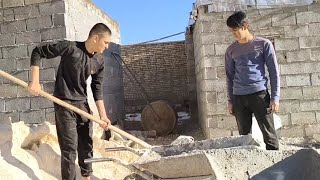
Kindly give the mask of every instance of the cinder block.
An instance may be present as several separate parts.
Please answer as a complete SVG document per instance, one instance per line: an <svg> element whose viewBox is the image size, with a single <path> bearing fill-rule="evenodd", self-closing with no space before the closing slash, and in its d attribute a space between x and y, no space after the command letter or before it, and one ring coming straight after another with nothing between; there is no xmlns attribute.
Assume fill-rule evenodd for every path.
<svg viewBox="0 0 320 180"><path fill-rule="evenodd" d="M17 87L16 85L6 84L1 84L0 87L0 96L3 97L8 98L12 97L16 97L17 95Z"/></svg>
<svg viewBox="0 0 320 180"><path fill-rule="evenodd" d="M231 130L216 128L208 128L207 138L215 138L224 137L231 136Z"/></svg>
<svg viewBox="0 0 320 180"><path fill-rule="evenodd" d="M309 35L312 36L319 36L320 34L320 23L311 23L313 24L309 24Z"/></svg>
<svg viewBox="0 0 320 180"><path fill-rule="evenodd" d="M288 12L292 13L305 12L309 10L310 12L310 9L308 9L312 6L289 6L282 8L282 9L284 13L290 13Z"/></svg>
<svg viewBox="0 0 320 180"><path fill-rule="evenodd" d="M311 49L301 49L303 50L289 51L286 53L287 60L288 62L305 61L310 61L311 59Z"/></svg>
<svg viewBox="0 0 320 180"><path fill-rule="evenodd" d="M211 56L209 57L205 57L202 62L200 62L202 66L200 67L215 67L224 66L225 62L225 60L224 56Z"/></svg>
<svg viewBox="0 0 320 180"><path fill-rule="evenodd" d="M302 88L300 87L294 88L296 87L291 87L289 88L282 88L281 91L281 99L286 100L292 99L296 99L298 100L302 98L303 97L302 92Z"/></svg>
<svg viewBox="0 0 320 180"><path fill-rule="evenodd" d="M280 64L281 74L285 75L290 74L303 74L319 72L320 64L320 63L292 63L288 64Z"/></svg>
<svg viewBox="0 0 320 180"><path fill-rule="evenodd" d="M55 124L55 112L54 108L49 108L45 110L45 120L50 123L53 124Z"/></svg>
<svg viewBox="0 0 320 180"><path fill-rule="evenodd" d="M66 38L66 28L64 27L59 27L57 28L47 29L42 31L41 36L41 40L44 41L58 39L62 39Z"/></svg>
<svg viewBox="0 0 320 180"><path fill-rule="evenodd" d="M4 17L3 19L4 15L3 11L0 11L0 22L2 23L4 21ZM2 8L2 0L0 0L0 8Z"/></svg>
<svg viewBox="0 0 320 180"><path fill-rule="evenodd" d="M20 21L7 22L1 25L1 33L10 33L25 32L26 30L26 24L25 20L18 20Z"/></svg>
<svg viewBox="0 0 320 180"><path fill-rule="evenodd" d="M299 43L298 38L278 38L280 39L275 39L274 44L275 42L275 47L276 51L281 50L294 50L299 49Z"/></svg>
<svg viewBox="0 0 320 180"><path fill-rule="evenodd" d="M315 12L310 11L306 12L300 12L296 14L297 19L297 23L300 24L307 24L311 23L320 22L320 14L319 12Z"/></svg>
<svg viewBox="0 0 320 180"><path fill-rule="evenodd" d="M15 34L1 34L0 39L0 47L3 46L1 47L6 46L10 46L15 44Z"/></svg>
<svg viewBox="0 0 320 180"><path fill-rule="evenodd" d="M297 112L300 112L300 104L299 100L283 100L282 102L281 100L281 105L280 112L281 114L285 114Z"/></svg>
<svg viewBox="0 0 320 180"><path fill-rule="evenodd" d="M281 133L281 137L304 137L305 135L303 125L296 125L298 126L294 126L286 127L282 128Z"/></svg>
<svg viewBox="0 0 320 180"><path fill-rule="evenodd" d="M310 86L311 84L310 80L310 75L288 75L287 77L286 75L286 80L287 86Z"/></svg>
<svg viewBox="0 0 320 180"><path fill-rule="evenodd" d="M0 120L8 120L6 119L11 118L11 122L18 122L19 120L19 113L17 112L3 112L1 113L0 114Z"/></svg>
<svg viewBox="0 0 320 180"><path fill-rule="evenodd" d="M221 115L219 116L215 116L211 118L208 118L208 123L209 123L208 127L211 128L229 129L236 129L237 127L237 125L236 120L234 116Z"/></svg>
<svg viewBox="0 0 320 180"><path fill-rule="evenodd" d="M17 59L17 70L29 70L30 68L30 58L24 58L20 59Z"/></svg>
<svg viewBox="0 0 320 180"><path fill-rule="evenodd" d="M22 121L26 123L27 124L39 124L44 122L45 120L45 110L43 109L44 110L39 110L33 111L29 110L29 111L20 112L20 121Z"/></svg>
<svg viewBox="0 0 320 180"><path fill-rule="evenodd" d="M229 45L230 44L215 44L215 55L219 56L220 55L225 55L227 49Z"/></svg>
<svg viewBox="0 0 320 180"><path fill-rule="evenodd" d="M225 80L204 80L200 88L202 89L200 90L206 91L223 92L226 90L226 84Z"/></svg>
<svg viewBox="0 0 320 180"><path fill-rule="evenodd" d="M50 101L42 97L35 97L31 98L31 109L38 109L53 108L53 103Z"/></svg>
<svg viewBox="0 0 320 180"><path fill-rule="evenodd" d="M65 2L63 1L53 1L49 3L40 4L39 7L41 16L42 15L49 15L54 14L65 13Z"/></svg>
<svg viewBox="0 0 320 180"><path fill-rule="evenodd" d="M47 2L51 2L53 0L25 0L25 5L36 4L38 4Z"/></svg>
<svg viewBox="0 0 320 180"><path fill-rule="evenodd" d="M217 32L213 33L203 33L201 37L201 44L209 44L220 43L231 44L234 40L234 39L231 33L228 35L229 34L225 34L229 32Z"/></svg>
<svg viewBox="0 0 320 180"><path fill-rule="evenodd" d="M227 104L221 104L207 103L206 106L207 115L220 115L227 114L228 112Z"/></svg>
<svg viewBox="0 0 320 180"><path fill-rule="evenodd" d="M215 51L214 44L205 44L207 45L203 45L201 49L201 54L202 52L201 56L211 56L215 55Z"/></svg>
<svg viewBox="0 0 320 180"><path fill-rule="evenodd" d="M36 46L37 45L28 45L27 49L28 53L28 56L31 57L32 53L32 52Z"/></svg>
<svg viewBox="0 0 320 180"><path fill-rule="evenodd" d="M316 117L315 112L300 112L298 113L292 113L291 116L291 120L292 124L309 124L316 123Z"/></svg>
<svg viewBox="0 0 320 180"><path fill-rule="evenodd" d="M22 80L22 81L29 82L29 75L28 77L29 71L28 70L22 71L24 70L20 71L16 71L12 73L11 74L15 77Z"/></svg>
<svg viewBox="0 0 320 180"><path fill-rule="evenodd" d="M286 51L279 51L277 52L276 53L277 61L279 64L283 64L287 62L287 56L285 56Z"/></svg>
<svg viewBox="0 0 320 180"><path fill-rule="evenodd" d="M217 95L217 103L227 103L228 99L228 96L226 91L224 92L218 92Z"/></svg>
<svg viewBox="0 0 320 180"><path fill-rule="evenodd" d="M255 31L253 31L254 34L258 36L264 37L268 37L279 36L283 37L285 33L284 28L285 27L269 27L267 28L255 29Z"/></svg>
<svg viewBox="0 0 320 180"><path fill-rule="evenodd" d="M0 99L0 112L4 112L5 110L5 101L2 99Z"/></svg>
<svg viewBox="0 0 320 180"><path fill-rule="evenodd" d="M21 111L30 109L30 98L15 98L13 99L6 99L5 105L6 111L17 111L17 110Z"/></svg>
<svg viewBox="0 0 320 180"><path fill-rule="evenodd" d="M320 86L314 86L310 87L303 87L303 98L306 99L320 99Z"/></svg>
<svg viewBox="0 0 320 180"><path fill-rule="evenodd" d="M295 37L308 36L309 34L309 32L308 25L298 25L294 26L285 26L284 28L285 36L288 37Z"/></svg>
<svg viewBox="0 0 320 180"><path fill-rule="evenodd" d="M27 71L20 70L22 71L17 71L10 73L11 75L23 81L28 82L29 80L28 71L26 70ZM9 84L8 83L14 84L12 81L5 79L4 78L3 83Z"/></svg>
<svg viewBox="0 0 320 180"><path fill-rule="evenodd" d="M213 104L217 104L217 93L215 92L204 92L204 99L205 101L203 102Z"/></svg>
<svg viewBox="0 0 320 180"><path fill-rule="evenodd" d="M22 6L24 5L24 0L5 0L1 3L3 3L3 8L13 7Z"/></svg>
<svg viewBox="0 0 320 180"><path fill-rule="evenodd" d="M52 17L50 16L42 16L40 17L29 19L26 21L27 30L37 30L39 29L52 27Z"/></svg>
<svg viewBox="0 0 320 180"><path fill-rule="evenodd" d="M64 26L65 26L65 19L64 14L54 14L53 17L53 23L55 27Z"/></svg>
<svg viewBox="0 0 320 180"><path fill-rule="evenodd" d="M301 111L315 111L320 110L320 101L318 100L308 100L306 101L301 101L300 103L300 107Z"/></svg>
<svg viewBox="0 0 320 180"><path fill-rule="evenodd" d="M27 90L26 88L19 86L18 87L17 97L28 97L32 96Z"/></svg>
<svg viewBox="0 0 320 180"><path fill-rule="evenodd" d="M223 67L219 67L215 68L217 69L217 78L221 80L225 80L226 78L225 68Z"/></svg>
<svg viewBox="0 0 320 180"><path fill-rule="evenodd" d="M252 29L254 30L258 29L263 28L271 27L272 23L272 19L270 15L260 15L262 16L257 16L253 18L250 19Z"/></svg>
<svg viewBox="0 0 320 180"><path fill-rule="evenodd" d="M280 117L282 125L285 126L291 125L291 121L289 115L290 114L276 114ZM282 107L282 104L281 105Z"/></svg>
<svg viewBox="0 0 320 180"><path fill-rule="evenodd" d="M296 25L296 17L294 13L282 13L280 14L276 14L272 16L272 26L281 26L292 25Z"/></svg>
<svg viewBox="0 0 320 180"><path fill-rule="evenodd" d="M40 16L40 14L39 7L37 6L23 6L25 7L20 7L14 8L14 15L16 20L22 20L36 17Z"/></svg>
<svg viewBox="0 0 320 180"><path fill-rule="evenodd" d="M312 86L320 86L320 73L312 73L311 76L311 82Z"/></svg>
<svg viewBox="0 0 320 180"><path fill-rule="evenodd" d="M320 61L320 48L315 48L317 49L312 49L311 55L311 59L314 61Z"/></svg>
<svg viewBox="0 0 320 180"><path fill-rule="evenodd" d="M40 32L34 31L29 31L31 32L26 32L22 34L16 34L16 44L18 45L22 44L26 44L39 43L41 40L41 36Z"/></svg>
<svg viewBox="0 0 320 180"><path fill-rule="evenodd" d="M317 125L307 125L305 128L306 136L309 136L310 137L314 135L315 134L319 134L320 132L320 124L315 124Z"/></svg>
<svg viewBox="0 0 320 180"><path fill-rule="evenodd" d="M17 69L16 60L14 59L0 59L0 69L7 71L17 70L15 69Z"/></svg>
<svg viewBox="0 0 320 180"><path fill-rule="evenodd" d="M300 48L311 48L320 47L320 36L315 36L311 37L300 37L299 40L300 44Z"/></svg>
<svg viewBox="0 0 320 180"><path fill-rule="evenodd" d="M217 72L216 68L205 68L203 69L204 73L204 79L210 80L215 79L217 79Z"/></svg>
<svg viewBox="0 0 320 180"><path fill-rule="evenodd" d="M228 28L225 21L214 21L216 22L208 21L202 21L201 24L202 32L208 33L209 32L215 32L219 31L228 32Z"/></svg>
<svg viewBox="0 0 320 180"><path fill-rule="evenodd" d="M18 46L2 48L3 58L7 59L12 58L24 58L28 56L27 51L27 46L21 45L23 46Z"/></svg>
<svg viewBox="0 0 320 180"><path fill-rule="evenodd" d="M7 9L3 10L3 20L6 21L13 21L14 19L14 13L13 9Z"/></svg>

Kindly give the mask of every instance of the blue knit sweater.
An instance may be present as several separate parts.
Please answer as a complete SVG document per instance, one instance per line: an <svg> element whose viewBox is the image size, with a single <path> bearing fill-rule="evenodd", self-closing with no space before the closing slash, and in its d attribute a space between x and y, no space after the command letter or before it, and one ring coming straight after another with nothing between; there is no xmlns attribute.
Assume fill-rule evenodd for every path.
<svg viewBox="0 0 320 180"><path fill-rule="evenodd" d="M271 42L267 39L259 37L255 37L252 41L244 44L241 44L236 41L227 48L225 56L225 67L227 79L228 97L231 102L233 99L234 95L246 95L254 93L263 90L268 90L268 79L270 80L271 92L271 101L279 101L280 95L280 82L279 69L276 57L274 48ZM266 71L270 72L269 73L269 78L266 77Z"/></svg>

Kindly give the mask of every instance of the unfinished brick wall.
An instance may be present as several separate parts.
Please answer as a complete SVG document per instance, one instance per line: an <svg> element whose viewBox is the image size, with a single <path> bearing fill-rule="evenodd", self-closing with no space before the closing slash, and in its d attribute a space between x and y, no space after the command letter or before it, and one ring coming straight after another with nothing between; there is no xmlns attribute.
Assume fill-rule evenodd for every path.
<svg viewBox="0 0 320 180"><path fill-rule="evenodd" d="M281 109L280 114L282 121L285 126L282 131L282 136L294 137L311 136L320 133L320 85L320 55L320 2L307 6L277 8L273 9L248 10L248 15L251 20L251 27L255 35L266 37L274 41L281 73L281 99L280 103ZM225 77L224 66L224 54L227 47L234 40L225 23L228 17L233 12L213 13L206 13L204 8L202 8L195 26L193 34L197 81L197 85L199 112L200 121L207 137L218 137L238 134L234 117L228 115Z"/></svg>
<svg viewBox="0 0 320 180"><path fill-rule="evenodd" d="M179 42L172 42L152 44L142 45L122 46L121 54L124 61L136 77L146 91L149 97L148 101L152 102L158 100L164 100L168 101L172 104L183 104L185 100L189 100L187 73L187 60L185 48L185 41ZM124 74L125 111L127 112L134 112L141 111L147 104L135 84L130 80L126 74Z"/></svg>
<svg viewBox="0 0 320 180"><path fill-rule="evenodd" d="M112 28L118 38L119 36L119 30L118 25L109 18L104 15L96 8L91 4L84 4L88 1L83 0L75 2L71 4L71 0L66 1L58 0L3 0L0 4L0 23L1 27L0 44L0 69L10 73L15 76L25 81L29 81L30 77L29 71L30 65L30 56L34 46L42 42L49 42L66 39L74 40L78 40L75 35L71 36L72 31L66 31L70 29L70 23L74 22L71 17L80 18L79 16L68 16L72 9L80 9L86 14L86 18L94 20L99 20L113 25ZM44 121L54 121L53 103L41 97L36 97L32 96L24 89L2 78L0 80L0 119L11 117L12 121L23 121L26 123L40 123ZM52 94L54 85L56 69L59 62L59 58L47 60L42 60L40 70L40 79L44 90ZM84 26L82 29L78 28L77 32L87 33L91 27ZM119 43L119 38L113 40ZM93 20L89 22L95 23ZM80 38L81 33L78 33Z"/></svg>

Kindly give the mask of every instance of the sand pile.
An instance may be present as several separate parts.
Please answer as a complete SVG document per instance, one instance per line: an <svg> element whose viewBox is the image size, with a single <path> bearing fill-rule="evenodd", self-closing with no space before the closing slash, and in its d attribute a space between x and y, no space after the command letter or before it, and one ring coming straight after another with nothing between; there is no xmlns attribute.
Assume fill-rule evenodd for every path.
<svg viewBox="0 0 320 180"><path fill-rule="evenodd" d="M42 125L34 126L26 126L23 122L11 123L10 118L1 120L0 127L0 175L1 179L24 179L41 180L60 179L60 151L56 135L55 125L51 125L50 123L45 123ZM94 127L94 157L111 157L118 158L125 162L130 163L136 160L138 156L129 152L105 152L105 147L114 147L118 145L113 142L108 142L100 139L103 130L99 127ZM92 179L122 179L131 174L131 171L125 167L119 165L112 162L100 162L98 163L93 163L93 167L94 171ZM78 173L80 179L80 170Z"/></svg>

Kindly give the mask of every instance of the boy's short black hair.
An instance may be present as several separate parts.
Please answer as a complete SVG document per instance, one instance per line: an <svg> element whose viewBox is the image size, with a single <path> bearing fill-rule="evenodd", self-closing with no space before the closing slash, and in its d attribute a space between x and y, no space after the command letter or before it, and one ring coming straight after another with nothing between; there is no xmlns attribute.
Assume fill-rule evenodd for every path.
<svg viewBox="0 0 320 180"><path fill-rule="evenodd" d="M106 25L102 23L98 23L94 25L90 31L89 36L89 37L95 34L99 35L100 36L104 33L108 32L111 36L111 31L109 27Z"/></svg>
<svg viewBox="0 0 320 180"><path fill-rule="evenodd" d="M238 11L234 13L227 19L227 26L231 28L239 28L243 26L244 26L244 24L248 22L247 16L245 12L241 11Z"/></svg>

